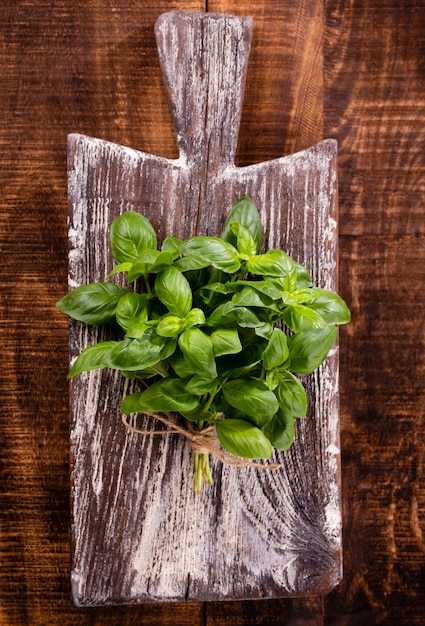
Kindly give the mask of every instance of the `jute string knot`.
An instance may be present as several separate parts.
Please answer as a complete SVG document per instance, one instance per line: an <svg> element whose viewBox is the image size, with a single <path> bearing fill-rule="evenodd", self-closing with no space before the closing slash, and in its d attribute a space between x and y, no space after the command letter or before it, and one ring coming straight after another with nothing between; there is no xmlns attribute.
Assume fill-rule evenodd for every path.
<svg viewBox="0 0 425 626"><path fill-rule="evenodd" d="M268 470L272 470L280 468L280 464L273 464L267 465L258 463L237 457L225 451L220 446L216 434L215 426L211 425L201 430L197 430L189 422L186 427L181 426L171 414L144 413L144 415L151 417L160 421L167 426L167 430L145 430L137 428L128 422L124 413L122 416L122 420L125 426L133 432L143 435L156 435L165 436L171 434L180 434L186 437L194 454L210 454L226 465L237 467L245 466Z"/></svg>

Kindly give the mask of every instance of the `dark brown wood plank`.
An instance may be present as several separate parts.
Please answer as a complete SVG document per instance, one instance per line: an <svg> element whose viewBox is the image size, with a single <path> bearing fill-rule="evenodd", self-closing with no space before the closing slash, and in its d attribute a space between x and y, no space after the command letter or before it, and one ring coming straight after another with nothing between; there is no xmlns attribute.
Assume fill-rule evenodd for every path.
<svg viewBox="0 0 425 626"><path fill-rule="evenodd" d="M327 623L356 624L420 625L425 619L424 569L425 498L424 482L424 396L425 340L423 319L425 250L423 208L425 173L425 93L424 89L425 15L423 2L405 1L369 2L327 2L326 74L326 132L339 140L340 228L340 289L351 305L354 322L341 332L341 398L343 466L345 576L340 587L326 598Z"/></svg>
<svg viewBox="0 0 425 626"><path fill-rule="evenodd" d="M242 118L238 155L238 164L248 164L289 154L308 147L323 138L323 35L324 23L323 2L316 0L304 1L274 2L267 0L238 2L238 0L209 0L208 11L232 13L236 15L250 15L254 20L252 49L247 77L246 94Z"/></svg>

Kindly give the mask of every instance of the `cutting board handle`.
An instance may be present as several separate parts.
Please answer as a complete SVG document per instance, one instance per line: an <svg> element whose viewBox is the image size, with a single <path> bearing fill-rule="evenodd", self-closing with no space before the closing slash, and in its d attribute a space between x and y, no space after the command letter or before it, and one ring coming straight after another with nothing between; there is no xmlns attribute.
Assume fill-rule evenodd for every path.
<svg viewBox="0 0 425 626"><path fill-rule="evenodd" d="M160 16L155 26L155 31L161 68L174 121L180 155L185 156L188 162L193 161L199 165L200 161L207 161L209 169L233 164L236 151L252 32L252 18L222 14L187 12L170 12Z"/></svg>

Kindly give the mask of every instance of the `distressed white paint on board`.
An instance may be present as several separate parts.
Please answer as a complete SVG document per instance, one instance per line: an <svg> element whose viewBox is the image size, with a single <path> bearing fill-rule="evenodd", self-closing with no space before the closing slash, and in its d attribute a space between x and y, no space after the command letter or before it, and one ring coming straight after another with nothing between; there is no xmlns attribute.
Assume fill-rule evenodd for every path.
<svg viewBox="0 0 425 626"><path fill-rule="evenodd" d="M214 486L197 497L192 488L192 455L187 441L180 436L141 437L122 426L119 406L130 385L113 371L88 372L71 381L72 527L73 547L72 580L74 602L89 605L152 601L195 600L275 597L325 592L337 584L341 575L341 528L339 480L338 346L316 374L306 379L310 407L307 419L297 421L297 440L290 452L274 454L282 469L272 472L243 468L235 469L213 461ZM195 234L219 234L229 206L242 194L250 193L263 216L266 248L282 247L311 269L315 282L324 287L336 288L336 143L330 139L295 155L243 168L235 168L234 161L250 37L250 21L232 17L177 13L161 17L157 29L160 57L175 117L180 153L178 160L169 160L76 134L69 137L70 253L70 287L96 280L104 280L113 263L109 248L109 227L114 217L128 209L140 211L149 217L161 238L169 234L185 237ZM71 359L86 346L105 337L105 331L71 323ZM195 59L203 68L202 76L194 81ZM145 417L145 427L158 427Z"/></svg>

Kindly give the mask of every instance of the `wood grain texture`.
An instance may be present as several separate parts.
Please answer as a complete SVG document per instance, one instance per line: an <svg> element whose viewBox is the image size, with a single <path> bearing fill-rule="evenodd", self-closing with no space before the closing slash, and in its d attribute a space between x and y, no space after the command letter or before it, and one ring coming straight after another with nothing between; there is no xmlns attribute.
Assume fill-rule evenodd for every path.
<svg viewBox="0 0 425 626"><path fill-rule="evenodd" d="M66 134L77 127L89 133L104 127L115 139L122 134L131 145L131 134L138 146L173 155L176 151L171 119L162 86L152 26L160 13L170 8L171 2L158 2L148 8L145 3L120 2L112 12L110 0L37 2L11 1L0 2L1 63L0 96L2 119L0 126L0 224L1 276L0 319L2 350L0 385L1 424L0 481L0 623L5 626L69 624L73 626L112 623L176 624L195 625L204 623L201 604L176 604L171 613L166 607L122 608L119 615L106 608L95 613L73 608L70 597L69 494L69 449L67 369L68 351L68 324L55 309L55 303L66 290L68 244L66 222L67 205ZM144 106L134 108L128 86L138 74L137 87L145 92ZM197 2L175 3L189 10L204 8ZM161 111L165 112L164 125L171 129L162 136L156 129L163 123ZM154 131L147 133L151 118ZM131 132L127 121L133 116ZM142 58L154 59L144 64Z"/></svg>
<svg viewBox="0 0 425 626"><path fill-rule="evenodd" d="M289 624L299 626L423 625L425 618L424 593L423 392L424 353L420 322L424 300L421 269L424 263L422 207L425 169L423 161L424 10L422 1L327 0L325 39L325 133L311 113L299 117L300 133L310 132L301 149L328 135L339 140L340 238L340 289L353 308L354 322L341 332L341 383L344 537L344 578L340 587L322 600L306 598L216 603L159 604L91 609L73 609L69 597L69 542L67 397L66 372L68 328L65 319L54 310L54 303L66 290L66 134L76 130L171 158L178 156L157 58L152 26L160 13L171 9L204 10L206 3L193 0L139 2L120 0L65 1L3 0L0 4L1 73L0 178L1 311L2 357L1 365L0 540L0 623L7 625L172 625L200 624L233 626ZM301 23L293 29L289 15L308 15L313 3L301 0L208 3L210 10L254 16L255 22L237 158L241 165L293 152L297 128L279 121L295 119L303 101L288 101L287 90L298 80L285 54L300 56L305 47L304 33L314 34ZM311 82L321 77L320 69L311 73Z"/></svg>
<svg viewBox="0 0 425 626"><path fill-rule="evenodd" d="M207 3L209 11L251 16L253 20L253 35L252 50L248 69L246 90L248 95L243 109L237 161L238 165L245 165L299 151L323 139L323 114L324 110L323 65L324 2L315 0L294 0L279 2L249 0L242 3L237 0L211 0Z"/></svg>
<svg viewBox="0 0 425 626"><path fill-rule="evenodd" d="M235 470L215 463L215 487L199 497L191 489L193 459L186 441L180 437L151 438L134 435L121 424L119 406L129 384L118 375L107 371L86 373L71 382L71 423L73 542L73 596L76 603L84 605L191 599L196 600L290 596L326 592L338 583L341 575L341 547L339 470L338 361L336 346L331 356L316 374L306 379L310 409L307 419L298 424L297 443L290 452L275 454L283 468L277 472ZM331 290L336 284L336 144L327 140L294 155L238 169L234 163L251 32L250 20L214 14L170 13L159 18L156 28L160 59L174 117L180 159L168 160L75 134L69 139L70 241L70 287L102 279L113 269L109 246L109 228L113 218L126 209L137 210L148 216L162 239L168 233L184 238L196 234L219 234L229 206L247 192L259 207L265 228L266 248L281 247L311 269L314 282ZM71 359L104 335L75 322L71 328Z"/></svg>
<svg viewBox="0 0 425 626"><path fill-rule="evenodd" d="M423 2L329 2L326 53L326 132L339 140L340 220L340 289L351 305L354 323L342 331L341 398L343 462L345 576L341 587L326 599L326 614L331 623L407 625L423 623L425 618L425 572L424 407L425 327L423 321L424 284L425 94L424 86L425 14Z"/></svg>

